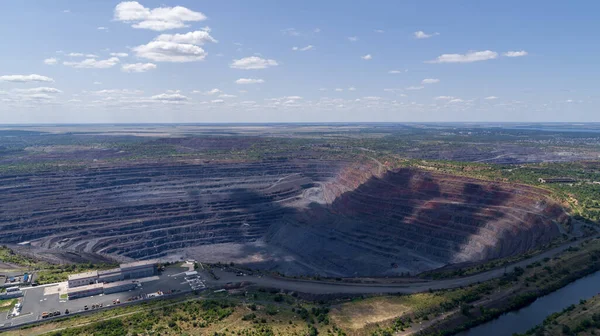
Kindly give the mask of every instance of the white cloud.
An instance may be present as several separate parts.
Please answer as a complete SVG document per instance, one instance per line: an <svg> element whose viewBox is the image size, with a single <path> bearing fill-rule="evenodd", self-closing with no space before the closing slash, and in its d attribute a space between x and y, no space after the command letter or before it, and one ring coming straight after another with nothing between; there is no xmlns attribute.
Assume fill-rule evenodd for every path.
<svg viewBox="0 0 600 336"><path fill-rule="evenodd" d="M120 59L116 57L112 57L104 60L98 60L93 58L89 58L84 60L80 62L63 62L63 65L70 66L76 68L94 68L101 69L110 68L114 66L119 63Z"/></svg>
<svg viewBox="0 0 600 336"><path fill-rule="evenodd" d="M16 92L27 93L34 93L32 94L41 93L46 93L44 94L53 93L62 93L62 91L58 89L49 87L36 87L38 88L21 89L17 89L13 90Z"/></svg>
<svg viewBox="0 0 600 336"><path fill-rule="evenodd" d="M404 89L408 90L419 90L424 89L424 86L411 86Z"/></svg>
<svg viewBox="0 0 600 336"><path fill-rule="evenodd" d="M46 60L45 58L43 62L48 65L54 65L58 63L58 59L56 58L47 58Z"/></svg>
<svg viewBox="0 0 600 336"><path fill-rule="evenodd" d="M178 93L162 93L164 94L155 95L151 97L152 100L165 101L186 101L188 98L185 96Z"/></svg>
<svg viewBox="0 0 600 336"><path fill-rule="evenodd" d="M289 28L281 30L282 34L285 35L292 36L296 37L302 35L294 28Z"/></svg>
<svg viewBox="0 0 600 336"><path fill-rule="evenodd" d="M371 54L368 54L360 57L364 60L371 60L373 58Z"/></svg>
<svg viewBox="0 0 600 336"><path fill-rule="evenodd" d="M206 57L207 53L200 47L188 44L180 44L169 42L154 41L145 45L141 45L132 49L136 52L137 56L161 62L185 62L198 61L202 60Z"/></svg>
<svg viewBox="0 0 600 336"><path fill-rule="evenodd" d="M66 9L62 11L64 12L62 13L70 13L72 12L68 9Z"/></svg>
<svg viewBox="0 0 600 336"><path fill-rule="evenodd" d="M341 92L344 90L341 88L337 88L333 90L337 92Z"/></svg>
<svg viewBox="0 0 600 336"><path fill-rule="evenodd" d="M204 94L208 95L212 95L217 94L223 92L220 89L216 88L215 88L211 90L204 93Z"/></svg>
<svg viewBox="0 0 600 336"><path fill-rule="evenodd" d="M465 101L462 99L457 98L449 100L449 103L461 103Z"/></svg>
<svg viewBox="0 0 600 336"><path fill-rule="evenodd" d="M103 89L105 90L89 91L91 94L100 95L112 95L116 94L121 95L136 95L143 94L144 92L140 90L120 89Z"/></svg>
<svg viewBox="0 0 600 336"><path fill-rule="evenodd" d="M162 31L172 29L187 27L186 22L196 22L205 20L206 16L202 13L193 11L185 7L178 6L174 7L160 7L152 9L145 7L136 1L128 1L119 3L115 8L114 13L114 19L117 21L132 23L132 28L144 29L148 29L156 31Z"/></svg>
<svg viewBox="0 0 600 336"><path fill-rule="evenodd" d="M184 34L162 34L147 44L138 46L132 49L138 57L146 58L158 62L188 62L204 60L207 54L201 46L208 42L216 43L217 41L209 34L208 30L204 30L191 32Z"/></svg>
<svg viewBox="0 0 600 336"><path fill-rule="evenodd" d="M495 100L499 98L495 96L489 96L484 98L486 100Z"/></svg>
<svg viewBox="0 0 600 336"><path fill-rule="evenodd" d="M426 39L435 36L439 35L440 34L436 32L431 34L428 34L422 31L418 31L414 32L414 37L417 39Z"/></svg>
<svg viewBox="0 0 600 336"><path fill-rule="evenodd" d="M156 65L152 63L135 63L133 64L123 64L121 69L125 72L145 72L151 70L156 69Z"/></svg>
<svg viewBox="0 0 600 336"><path fill-rule="evenodd" d="M320 33L321 31L321 29L320 28L316 28L312 31L315 33Z"/></svg>
<svg viewBox="0 0 600 336"><path fill-rule="evenodd" d="M348 37L348 40L352 42L354 42L358 41L358 37L354 36L350 37Z"/></svg>
<svg viewBox="0 0 600 336"><path fill-rule="evenodd" d="M319 91L327 91L327 88L319 88Z"/></svg>
<svg viewBox="0 0 600 336"><path fill-rule="evenodd" d="M55 98L56 97L47 94L41 93L38 93L34 94L25 96L23 97L27 99L38 100L51 100Z"/></svg>
<svg viewBox="0 0 600 336"><path fill-rule="evenodd" d="M400 70L391 70L387 72L390 74L398 74L403 73L409 71L407 70L402 71Z"/></svg>
<svg viewBox="0 0 600 336"><path fill-rule="evenodd" d="M421 84L433 84L438 83L441 81L438 79L426 78L428 79L423 79L421 82Z"/></svg>
<svg viewBox="0 0 600 336"><path fill-rule="evenodd" d="M426 63L468 63L480 61L484 61L494 59L498 57L498 53L490 50L483 51L471 51L465 54L444 54L431 61L427 61Z"/></svg>
<svg viewBox="0 0 600 336"><path fill-rule="evenodd" d="M349 86L348 91L356 91L356 88L354 87L350 87Z"/></svg>
<svg viewBox="0 0 600 336"><path fill-rule="evenodd" d="M507 57L520 57L528 55L528 52L523 50L519 51L509 51L504 53L503 55Z"/></svg>
<svg viewBox="0 0 600 336"><path fill-rule="evenodd" d="M114 53L110 53L110 56L119 57L126 57L129 55L126 53L121 52L118 52Z"/></svg>
<svg viewBox="0 0 600 336"><path fill-rule="evenodd" d="M230 68L239 69L249 70L256 69L264 69L272 66L276 66L279 64L275 60L269 59L265 59L255 56L247 57L241 59L235 60L230 64Z"/></svg>
<svg viewBox="0 0 600 336"><path fill-rule="evenodd" d="M296 47L296 46L291 49L294 51L306 51L310 50L314 48L314 46L310 45L307 46L302 48Z"/></svg>
<svg viewBox="0 0 600 336"><path fill-rule="evenodd" d="M197 45L201 46L209 42L214 43L219 42L211 36L209 27L204 29L205 30L201 30L190 32L183 34L162 34L155 38L155 41L173 42L175 43Z"/></svg>
<svg viewBox="0 0 600 336"><path fill-rule="evenodd" d="M101 30L106 31L109 29L105 27L100 26L102 27L97 27L97 30Z"/></svg>
<svg viewBox="0 0 600 336"><path fill-rule="evenodd" d="M455 98L456 97L450 96L438 96L434 98L436 99L434 100L451 100Z"/></svg>
<svg viewBox="0 0 600 336"><path fill-rule="evenodd" d="M6 75L0 76L0 81L13 82L54 82L54 80L53 79L48 77L35 74L32 74L28 75Z"/></svg>
<svg viewBox="0 0 600 336"><path fill-rule="evenodd" d="M383 33L386 31L379 29L375 29L374 32L379 33Z"/></svg>
<svg viewBox="0 0 600 336"><path fill-rule="evenodd" d="M224 103L225 101L221 99L217 99L215 100L211 100L211 103L218 104Z"/></svg>
<svg viewBox="0 0 600 336"><path fill-rule="evenodd" d="M235 81L236 84L261 84L265 82L263 79L255 79L245 78L241 78Z"/></svg>
<svg viewBox="0 0 600 336"><path fill-rule="evenodd" d="M220 98L234 98L238 97L236 95L226 94L221 94L217 97Z"/></svg>
<svg viewBox="0 0 600 336"><path fill-rule="evenodd" d="M90 54L76 53L72 52L72 53L67 54L67 56L72 57L81 57L94 58L98 57L98 56L94 54Z"/></svg>
<svg viewBox="0 0 600 336"><path fill-rule="evenodd" d="M96 81L92 83L95 85L100 85L103 83Z"/></svg>

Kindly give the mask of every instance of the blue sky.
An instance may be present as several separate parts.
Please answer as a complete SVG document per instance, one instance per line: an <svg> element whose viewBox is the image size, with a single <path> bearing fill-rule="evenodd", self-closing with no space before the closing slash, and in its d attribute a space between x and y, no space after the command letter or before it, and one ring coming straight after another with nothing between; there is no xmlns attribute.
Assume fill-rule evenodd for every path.
<svg viewBox="0 0 600 336"><path fill-rule="evenodd" d="M0 25L3 37L0 56L0 123L177 122L485 121L600 121L597 107L600 100L600 38L599 1L275 1L208 1L171 0L130 2L89 0L65 1L20 0L3 3Z"/></svg>

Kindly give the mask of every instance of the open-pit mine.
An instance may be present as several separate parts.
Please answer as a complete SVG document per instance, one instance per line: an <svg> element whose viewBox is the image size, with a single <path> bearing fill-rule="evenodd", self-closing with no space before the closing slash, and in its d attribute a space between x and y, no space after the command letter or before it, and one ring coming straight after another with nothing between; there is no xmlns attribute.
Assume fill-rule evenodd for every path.
<svg viewBox="0 0 600 336"><path fill-rule="evenodd" d="M380 276L422 272L453 263L478 261L515 255L548 243L561 234L561 223L568 220L563 208L553 201L545 191L522 185L486 181L414 168L390 167L370 158L352 161L317 158L297 160L292 158L255 160L251 162L160 162L92 167L21 174L3 174L0 178L1 243L29 243L35 246L142 259L179 255L212 262L234 262L291 275L314 274L329 276Z"/></svg>
<svg viewBox="0 0 600 336"><path fill-rule="evenodd" d="M521 184L481 179L410 164L399 155L384 154L349 142L315 140L306 136L307 130L295 133L300 140L278 134L268 137L248 133L242 138L227 135L193 136L135 135L73 135L36 133L6 137L7 144L0 161L7 167L0 175L0 244L28 244L39 248L115 257L120 260L160 258L191 258L208 262L233 262L255 268L276 271L288 275L315 275L336 277L412 275L456 263L476 262L516 255L540 247L563 235L570 219L562 205L556 202L547 190Z"/></svg>

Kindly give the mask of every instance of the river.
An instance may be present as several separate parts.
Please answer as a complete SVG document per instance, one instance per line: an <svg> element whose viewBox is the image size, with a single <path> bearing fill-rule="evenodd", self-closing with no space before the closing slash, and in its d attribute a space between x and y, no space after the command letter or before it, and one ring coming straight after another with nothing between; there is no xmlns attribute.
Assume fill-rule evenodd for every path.
<svg viewBox="0 0 600 336"><path fill-rule="evenodd" d="M578 304L581 299L588 299L600 293L600 271L580 279L550 294L539 298L530 305L517 311L511 312L503 315L498 318L464 332L458 334L458 336L506 336L515 333L523 333L542 322L550 314L561 311L565 308L572 304Z"/></svg>

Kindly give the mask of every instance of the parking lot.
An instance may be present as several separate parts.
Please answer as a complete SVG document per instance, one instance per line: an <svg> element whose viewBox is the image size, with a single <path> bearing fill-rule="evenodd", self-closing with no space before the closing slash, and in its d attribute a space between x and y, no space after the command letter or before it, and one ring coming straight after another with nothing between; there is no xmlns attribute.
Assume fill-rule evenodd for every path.
<svg viewBox="0 0 600 336"><path fill-rule="evenodd" d="M59 311L61 316L65 315L66 309L71 314L84 311L86 305L90 311L93 305L102 304L102 307L110 307L115 305L114 300L120 300L120 304L127 303L129 298L138 297L142 300L153 297L204 289L204 282L199 275L185 277L185 272L189 269L175 266L168 268L158 276L142 279L138 279L140 282L137 288L129 291L111 294L105 294L69 300L63 299L56 292L47 287L58 286L58 284L43 286L24 288L24 295L22 299L22 307L20 315L16 317L8 318L8 313L0 313L0 328L42 320L42 313Z"/></svg>

